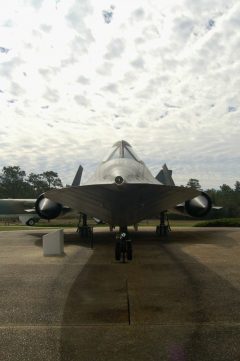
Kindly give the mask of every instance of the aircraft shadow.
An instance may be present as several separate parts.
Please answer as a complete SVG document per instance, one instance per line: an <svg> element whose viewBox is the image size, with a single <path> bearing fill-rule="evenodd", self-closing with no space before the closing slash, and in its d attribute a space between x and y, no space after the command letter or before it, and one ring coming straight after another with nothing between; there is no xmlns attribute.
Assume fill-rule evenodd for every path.
<svg viewBox="0 0 240 361"><path fill-rule="evenodd" d="M224 249L236 246L236 242L229 233L225 234L219 231L207 233L196 230L196 232L175 231L163 242L152 232L131 232L134 245L134 261L124 264L115 262L113 258L114 234L102 232L95 234L94 252L77 276L68 294L63 313L60 341L60 350L61 360L124 360L153 360L162 359L172 361L195 360L228 361L238 359L240 350L239 345L240 337L238 324L240 320L239 306L240 296L239 290L217 272L184 251L186 244L192 246L200 244L214 245Z"/></svg>

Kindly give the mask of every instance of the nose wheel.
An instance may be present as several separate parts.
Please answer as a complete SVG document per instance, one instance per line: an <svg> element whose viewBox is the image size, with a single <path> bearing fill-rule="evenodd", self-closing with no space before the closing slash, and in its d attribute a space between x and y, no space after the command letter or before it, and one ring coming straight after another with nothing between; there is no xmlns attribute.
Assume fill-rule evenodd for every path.
<svg viewBox="0 0 240 361"><path fill-rule="evenodd" d="M117 236L115 250L115 259L118 261L122 260L122 261L124 264L127 259L128 261L132 260L132 243L130 239L128 239L128 234L124 232L123 232L118 235Z"/></svg>

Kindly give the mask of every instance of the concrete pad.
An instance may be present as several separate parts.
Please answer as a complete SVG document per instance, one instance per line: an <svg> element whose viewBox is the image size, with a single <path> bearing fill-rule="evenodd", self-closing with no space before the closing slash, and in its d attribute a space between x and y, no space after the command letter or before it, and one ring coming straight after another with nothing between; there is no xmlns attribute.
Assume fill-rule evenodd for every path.
<svg viewBox="0 0 240 361"><path fill-rule="evenodd" d="M0 360L79 360L84 361L101 360L129 360L150 361L156 360L181 361L185 360L204 361L231 361L240 359L240 314L239 310L240 298L240 269L238 260L240 256L240 229L175 229L165 241L159 241L152 227L133 234L134 259L131 263L121 264L114 260L114 235L103 229L94 229L94 250L86 240L78 240L77 233L66 233L65 238L65 257L49 258L42 257L42 231L0 232Z"/></svg>

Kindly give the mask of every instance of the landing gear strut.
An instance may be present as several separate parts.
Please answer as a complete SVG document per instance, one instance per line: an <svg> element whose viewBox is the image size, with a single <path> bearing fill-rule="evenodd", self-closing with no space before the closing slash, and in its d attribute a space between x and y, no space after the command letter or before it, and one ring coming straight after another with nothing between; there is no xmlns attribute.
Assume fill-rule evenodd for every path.
<svg viewBox="0 0 240 361"><path fill-rule="evenodd" d="M81 214L80 212L78 225L77 227L77 231L75 232L78 232L82 238L90 238L91 242L91 248L93 248L93 228L89 226L88 227L87 220L87 215L85 214Z"/></svg>
<svg viewBox="0 0 240 361"><path fill-rule="evenodd" d="M171 230L168 217L166 211L160 213L160 223L156 228L156 233L160 235L167 236L168 234Z"/></svg>
<svg viewBox="0 0 240 361"><path fill-rule="evenodd" d="M127 227L122 227L120 228L120 232L116 237L115 256L115 260L120 261L122 258L122 262L125 263L125 260L132 260L132 243L130 239L127 237L129 237L127 229Z"/></svg>

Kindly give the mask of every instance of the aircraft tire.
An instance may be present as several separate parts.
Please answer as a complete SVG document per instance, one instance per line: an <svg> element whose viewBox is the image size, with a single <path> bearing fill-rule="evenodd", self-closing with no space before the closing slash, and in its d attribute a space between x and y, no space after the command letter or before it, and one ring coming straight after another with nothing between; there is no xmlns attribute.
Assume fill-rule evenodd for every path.
<svg viewBox="0 0 240 361"><path fill-rule="evenodd" d="M29 226L34 226L35 222L33 218L31 218L25 223Z"/></svg>

